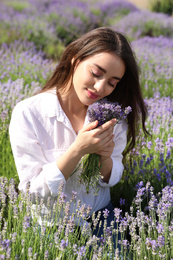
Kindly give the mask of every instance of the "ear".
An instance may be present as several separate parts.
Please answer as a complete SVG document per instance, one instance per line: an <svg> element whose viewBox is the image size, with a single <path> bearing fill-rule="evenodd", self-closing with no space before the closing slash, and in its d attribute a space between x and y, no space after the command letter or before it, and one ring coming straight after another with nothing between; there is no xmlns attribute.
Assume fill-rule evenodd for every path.
<svg viewBox="0 0 173 260"><path fill-rule="evenodd" d="M75 59L75 57L73 57L71 61L71 65L75 64L73 63L76 62L74 70L75 68L76 70L76 68L80 62L80 61Z"/></svg>
<svg viewBox="0 0 173 260"><path fill-rule="evenodd" d="M73 65L75 58L73 57L71 61L71 65Z"/></svg>

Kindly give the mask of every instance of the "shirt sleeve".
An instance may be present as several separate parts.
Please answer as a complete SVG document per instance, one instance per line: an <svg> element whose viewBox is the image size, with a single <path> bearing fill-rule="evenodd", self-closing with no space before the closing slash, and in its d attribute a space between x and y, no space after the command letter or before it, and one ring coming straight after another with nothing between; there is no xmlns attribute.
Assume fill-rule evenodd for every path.
<svg viewBox="0 0 173 260"><path fill-rule="evenodd" d="M105 187L111 187L115 185L115 184L119 182L122 176L124 168L122 161L123 157L122 153L124 150L126 146L127 142L127 128L128 128L127 124L125 120L124 120L114 126L114 133L115 137L114 138L115 146L113 152L111 156L113 164L113 165L109 181L108 183L104 182L101 178L99 182L100 186Z"/></svg>
<svg viewBox="0 0 173 260"><path fill-rule="evenodd" d="M10 140L14 158L16 166L20 181L19 186L20 190L26 191L27 185L29 183L31 193L39 193L42 197L46 198L50 196L58 196L58 188L61 183L66 183L64 176L58 168L55 161L51 162L47 162L33 129L30 118L32 116L28 113L26 114L24 110L21 109L21 104L17 104L12 113L9 129Z"/></svg>

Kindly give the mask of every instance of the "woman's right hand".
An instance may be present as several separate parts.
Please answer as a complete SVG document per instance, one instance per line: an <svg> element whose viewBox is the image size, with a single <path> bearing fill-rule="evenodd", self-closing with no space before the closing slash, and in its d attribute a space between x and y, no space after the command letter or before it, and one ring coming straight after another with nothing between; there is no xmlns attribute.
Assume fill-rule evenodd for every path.
<svg viewBox="0 0 173 260"><path fill-rule="evenodd" d="M82 157L86 154L92 153L96 153L104 156L105 157L109 156L110 150L112 146L113 138L113 127L116 121L115 122L115 119L108 122L107 122L101 126L97 127L98 123L98 121L93 122L84 127L80 130L78 135L75 141L73 142L69 148L56 162L59 169L61 171L65 178L67 180L71 174Z"/></svg>
<svg viewBox="0 0 173 260"><path fill-rule="evenodd" d="M75 141L76 147L76 149L79 149L82 156L86 154L92 153L96 153L102 155L101 153L105 150L108 150L108 146L109 148L113 142L114 135L113 134L113 128L116 122L116 119L113 119L98 127L97 128L98 122L97 120L89 124L81 129Z"/></svg>

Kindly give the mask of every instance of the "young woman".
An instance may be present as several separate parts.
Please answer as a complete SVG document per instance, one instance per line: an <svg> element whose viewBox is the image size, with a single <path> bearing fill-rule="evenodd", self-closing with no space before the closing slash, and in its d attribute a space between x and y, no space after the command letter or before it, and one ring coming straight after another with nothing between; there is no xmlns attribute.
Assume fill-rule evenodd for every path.
<svg viewBox="0 0 173 260"><path fill-rule="evenodd" d="M30 194L34 194L38 193L44 199L45 205L49 196L52 204L57 198L61 181L64 185L64 192L67 196L67 200L71 199L73 191L77 192L77 197L84 205L92 207L89 216L94 212L103 211L108 208L109 213L107 218L108 226L113 218L113 207L111 203L110 192L110 187L115 185L121 178L123 172L122 155L125 148L127 152L134 147L140 121L146 134L145 123L147 111L142 96L139 82L138 67L132 50L127 40L122 34L113 31L109 28L102 27L89 32L67 46L58 65L53 74L40 93L17 104L13 111L9 130L12 148L16 165L20 180L19 189L26 192L28 182ZM114 102L119 102L123 107L131 106L132 112L128 115L127 119L114 126L116 118L97 128L98 120L89 124L87 110L90 105L105 97ZM90 153L96 153L100 155L102 177L99 182L98 193L96 196L94 191L87 194L83 185L79 182L80 170L71 175L83 156ZM101 237L103 230L99 228L99 234L97 234L97 230L93 232Z"/></svg>

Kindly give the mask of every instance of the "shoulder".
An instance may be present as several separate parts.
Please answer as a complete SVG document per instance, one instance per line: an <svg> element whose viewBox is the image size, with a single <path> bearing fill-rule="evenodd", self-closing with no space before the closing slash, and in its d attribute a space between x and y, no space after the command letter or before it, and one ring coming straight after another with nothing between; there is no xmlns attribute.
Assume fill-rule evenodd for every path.
<svg viewBox="0 0 173 260"><path fill-rule="evenodd" d="M126 133L128 129L128 125L126 121L127 120L122 119L124 120L122 120L118 123L115 125L114 130L114 131L116 134L119 133L125 132Z"/></svg>
<svg viewBox="0 0 173 260"><path fill-rule="evenodd" d="M26 115L30 114L41 115L51 114L53 112L51 111L56 111L58 104L59 104L57 96L51 93L44 92L46 93L41 93L23 100L16 104L16 105L13 110L13 115L16 114L21 114Z"/></svg>

